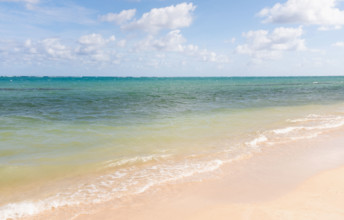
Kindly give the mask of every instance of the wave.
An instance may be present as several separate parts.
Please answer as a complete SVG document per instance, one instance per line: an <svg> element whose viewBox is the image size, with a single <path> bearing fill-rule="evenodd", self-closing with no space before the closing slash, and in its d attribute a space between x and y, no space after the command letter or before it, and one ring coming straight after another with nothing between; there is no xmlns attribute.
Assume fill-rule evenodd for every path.
<svg viewBox="0 0 344 220"><path fill-rule="evenodd" d="M135 157L116 160L115 161L113 160L107 161L104 163L106 167L118 167L127 165L131 165L139 163L141 164L154 161L158 161L166 159L172 156L170 155L160 155L152 154L154 155L140 156Z"/></svg>
<svg viewBox="0 0 344 220"><path fill-rule="evenodd" d="M340 127L344 126L344 116L340 115L322 115L310 114L303 118L290 119L285 121L285 126L256 133L256 136L250 140L239 143L237 147L244 146L248 147L248 150L237 155L230 150L226 149L222 152L206 155L189 156L182 159L177 159L174 155L168 154L156 154L132 157L115 160L110 160L103 163L104 169L113 170L110 172L92 179L85 180L82 184L78 184L64 188L58 193L52 196L38 200L30 200L10 203L0 207L0 219L16 219L28 216L33 216L48 210L64 207L72 207L82 205L90 205L97 204L115 199L125 198L127 196L140 194L145 192L153 187L168 183L177 183L180 181L191 181L198 178L204 178L197 175L202 174L218 170L225 164L235 161L249 158L255 152L265 147L280 143L286 143L298 140L315 138L324 133Z"/></svg>
<svg viewBox="0 0 344 220"><path fill-rule="evenodd" d="M66 188L61 192L51 197L35 201L25 201L8 204L0 207L0 219L16 219L28 216L33 216L45 211L62 207L95 204L130 195L140 194L155 186L169 182L178 181L195 175L213 171L219 168L225 162L218 159L207 161L199 161L195 160L185 161L181 161L178 163L158 163L152 166L148 166L143 168L139 168L131 166L119 169L113 173L100 176L93 181L81 184L75 187ZM121 161L117 163L110 163L109 166L118 166L139 161L154 161L155 156L147 156L140 158L136 157L131 159ZM164 158L164 156L160 156L159 158Z"/></svg>
<svg viewBox="0 0 344 220"><path fill-rule="evenodd" d="M268 140L268 138L264 135L259 135L259 136L251 141L244 143L247 145L253 148L257 148L262 144L267 142Z"/></svg>
<svg viewBox="0 0 344 220"><path fill-rule="evenodd" d="M322 134L331 130L344 126L344 116L336 115L321 115L311 114L303 118L293 119L289 119L285 121L289 124L286 127L269 130L263 132L256 137L252 140L245 143L248 147L256 149L269 145L272 145L278 143L286 143L292 141L305 139L309 139L317 137Z"/></svg>

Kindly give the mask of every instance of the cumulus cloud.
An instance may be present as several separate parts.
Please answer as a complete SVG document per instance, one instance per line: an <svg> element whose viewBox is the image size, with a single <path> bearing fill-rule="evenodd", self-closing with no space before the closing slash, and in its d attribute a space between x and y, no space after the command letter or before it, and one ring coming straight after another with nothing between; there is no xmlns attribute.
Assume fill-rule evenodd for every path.
<svg viewBox="0 0 344 220"><path fill-rule="evenodd" d="M275 59L281 57L283 51L298 51L305 50L306 48L304 39L300 39L303 33L302 27L296 28L287 28L281 27L274 29L270 34L268 31L264 30L250 31L242 35L247 39L247 43L242 45L237 46L236 51L240 54L246 54L252 57L256 61L260 61L266 59Z"/></svg>
<svg viewBox="0 0 344 220"><path fill-rule="evenodd" d="M177 52L181 52L184 50L184 46L182 44L186 41L182 35L181 36L180 30L174 30L170 32L165 36L159 39L155 39L154 36L150 35L145 39L141 41L136 45L136 49L139 50L155 50L160 51Z"/></svg>
<svg viewBox="0 0 344 220"><path fill-rule="evenodd" d="M219 55L214 52L204 49L200 49L198 46L190 44L186 44L186 39L182 35L179 30L170 31L166 36L159 39L154 38L154 36L150 35L146 39L139 42L136 46L136 51L147 51L152 50L162 52L175 52L183 54L187 56L193 57L201 61L208 62L224 63L228 63L229 61L228 57L224 55Z"/></svg>
<svg viewBox="0 0 344 220"><path fill-rule="evenodd" d="M109 42L114 41L115 41L115 36L112 35L110 38L106 39L103 38L102 35L93 33L93 34L81 36L78 41L80 44L87 45L103 45Z"/></svg>
<svg viewBox="0 0 344 220"><path fill-rule="evenodd" d="M112 36L107 39L103 38L103 36L102 35L93 33L93 34L81 36L78 41L79 45L75 50L78 55L86 56L91 58L96 61L109 61L111 58L111 51L108 50L107 47L109 43L115 41L115 36Z"/></svg>
<svg viewBox="0 0 344 220"><path fill-rule="evenodd" d="M273 7L269 8L265 8L260 11L258 15L266 18L263 22L276 23L297 23L306 24L319 25L321 30L326 30L330 28L340 29L344 22L344 11L339 9L337 6L341 0L289 0L284 3L276 3Z"/></svg>
<svg viewBox="0 0 344 220"><path fill-rule="evenodd" d="M100 15L100 20L103 21L109 22L113 22L119 25L123 24L128 21L129 21L134 17L136 13L136 9L130 9L128 10L124 10L117 14L113 13L109 13L105 15L101 16Z"/></svg>
<svg viewBox="0 0 344 220"><path fill-rule="evenodd" d="M57 38L48 38L41 40L33 40L29 39L23 42L13 41L0 41L0 63L23 63L33 65L47 63L62 63L69 64L69 63L105 65L132 62L138 57L144 57L145 60L140 61L138 65L145 66L149 65L150 60L156 60L156 67L169 65L180 58L184 62L190 61L211 62L218 64L228 63L230 59L225 55L221 55L209 50L200 48L196 45L188 44L186 40L182 35L180 30L173 30L168 33L159 37L155 35L148 35L142 40L135 43L135 41L127 41L122 39L116 40L115 36L110 36L106 37L95 33L81 36L77 39L73 41Z"/></svg>
<svg viewBox="0 0 344 220"><path fill-rule="evenodd" d="M22 52L28 61L30 58L35 59L42 60L44 59L51 60L72 59L73 57L71 48L61 43L61 40L57 38L48 38L43 40L35 42L34 42L30 39L29 39L25 41L23 46L16 47L15 50L18 52Z"/></svg>
<svg viewBox="0 0 344 220"><path fill-rule="evenodd" d="M152 33L156 33L163 29L170 29L172 30L190 26L193 20L192 13L196 7L191 3L180 3L182 4L174 5L162 8L155 8L148 12L143 14L141 18L121 27L128 30L136 29L140 29L147 32Z"/></svg>
<svg viewBox="0 0 344 220"><path fill-rule="evenodd" d="M49 38L41 41L41 44L43 49L50 57L55 58L71 59L72 57L72 53L70 48L60 42L60 39L54 38Z"/></svg>
<svg viewBox="0 0 344 220"><path fill-rule="evenodd" d="M205 62L224 63L229 63L230 61L230 59L225 55L220 55L212 51L210 51L206 49L201 49L196 45L190 44L186 46L184 50L186 50L183 52L189 56L191 56L195 57L199 60Z"/></svg>
<svg viewBox="0 0 344 220"><path fill-rule="evenodd" d="M67 44L62 40L58 38L47 38L42 40L36 41L28 39L24 42L5 42L0 45L0 49L2 45L10 45L3 50L2 54L6 55L6 60L17 60L13 62L18 62L18 60L30 63L38 63L51 61L56 62L66 62L70 61L84 63L96 62L107 63L119 63L119 57L116 51L115 37L113 36L106 38L99 34L91 34L82 36L76 41L73 43Z"/></svg>

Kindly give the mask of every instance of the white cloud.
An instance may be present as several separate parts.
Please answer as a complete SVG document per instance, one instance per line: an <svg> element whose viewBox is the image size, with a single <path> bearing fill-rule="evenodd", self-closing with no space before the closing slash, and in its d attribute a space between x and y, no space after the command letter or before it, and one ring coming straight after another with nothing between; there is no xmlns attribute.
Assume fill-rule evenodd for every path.
<svg viewBox="0 0 344 220"><path fill-rule="evenodd" d="M99 61L110 61L111 57L111 55L115 51L110 51L108 47L107 47L109 43L115 41L115 36L112 36L107 39L103 38L102 35L93 33L93 34L81 36L78 41L79 45L75 50L77 54L91 58L92 60Z"/></svg>
<svg viewBox="0 0 344 220"><path fill-rule="evenodd" d="M68 61L76 59L73 53L73 48L66 45L58 38L47 38L43 40L36 41L28 39L23 42L11 41L0 42L0 49L3 43L7 46L3 48L5 49L2 53L3 57L1 57L1 63L11 63L15 65L24 63L29 64L38 64L52 62Z"/></svg>
<svg viewBox="0 0 344 220"><path fill-rule="evenodd" d="M140 19L123 26L122 28L127 29L140 29L152 33L156 33L160 30L165 29L177 29L190 26L192 22L193 18L191 13L197 8L191 3L180 3L182 4L174 5L163 8L153 8L149 13L144 13Z"/></svg>
<svg viewBox="0 0 344 220"><path fill-rule="evenodd" d="M140 65L144 68L155 62L156 67L164 67L174 65L180 60L184 62L210 62L220 64L229 62L228 57L206 49L202 49L195 45L186 43L186 39L182 35L180 30L173 30L161 37L154 35L148 35L145 39L138 42L123 40L116 40L115 36L103 37L105 36L95 33L81 36L77 39L73 41L59 38L48 38L41 40L28 40L20 42L14 40L8 41L0 41L0 63L9 63L33 65L48 64L48 65L57 64L76 64L81 65L85 64L110 65ZM144 57L144 59L138 63L134 60L138 57Z"/></svg>
<svg viewBox="0 0 344 220"><path fill-rule="evenodd" d="M93 33L93 34L81 36L78 41L80 44L87 45L103 45L109 42L114 41L115 41L115 36L112 35L110 38L106 39L103 38L102 35Z"/></svg>
<svg viewBox="0 0 344 220"><path fill-rule="evenodd" d="M109 13L105 15L101 16L100 15L100 20L103 21L109 22L113 22L119 25L123 24L128 21L129 21L134 17L136 13L136 9L130 9L128 10L124 10L117 14L113 13Z"/></svg>
<svg viewBox="0 0 344 220"><path fill-rule="evenodd" d="M275 4L272 8L265 8L259 12L258 16L267 17L263 22L278 23L296 23L317 25L321 26L319 30L326 30L332 28L339 29L344 23L344 11L336 7L341 0L289 0L283 4L279 3Z"/></svg>
<svg viewBox="0 0 344 220"><path fill-rule="evenodd" d="M296 28L287 28L281 27L273 30L272 34L265 30L250 31L242 35L247 39L247 43L242 45L237 46L236 51L241 54L246 54L252 57L256 61L260 61L266 59L275 59L281 57L283 51L297 51L306 50L304 39L300 39L303 33L302 27Z"/></svg>
<svg viewBox="0 0 344 220"><path fill-rule="evenodd" d="M27 39L24 44L24 46L27 50L29 53L33 54L37 53L37 49L33 44L31 39Z"/></svg>
<svg viewBox="0 0 344 220"><path fill-rule="evenodd" d="M15 50L17 52L22 52L26 60L34 60L32 59L41 60L54 60L73 59L72 50L71 48L61 43L61 40L57 38L48 38L43 40L35 42L34 42L30 39L29 39L25 41L23 46L16 47Z"/></svg>
<svg viewBox="0 0 344 220"><path fill-rule="evenodd" d="M185 52L183 52L189 56L191 56L195 57L199 60L205 62L224 63L229 63L230 61L227 55L219 55L216 53L212 51L210 51L206 49L199 49L199 46L190 44L185 47Z"/></svg>
<svg viewBox="0 0 344 220"><path fill-rule="evenodd" d="M115 38L113 35L108 38L105 38L101 35L97 34L83 35L75 42L68 45L65 42L58 38L47 38L39 41L35 41L28 39L24 42L8 42L0 43L0 48L4 45L8 45L7 47L3 47L4 51L0 51L5 56L6 60L12 60L12 62L17 63L21 61L29 63L40 63L52 61L55 62L68 62L70 61L82 63L90 63L94 62L109 63L119 63L119 57L115 50L116 49Z"/></svg>
<svg viewBox="0 0 344 220"><path fill-rule="evenodd" d="M161 52L175 52L183 54L187 56L193 57L201 61L208 62L224 63L228 63L229 61L228 57L224 55L218 55L214 52L203 49L199 49L199 47L194 45L190 44L189 45L185 44L186 40L182 35L179 30L171 31L165 36L159 39L155 39L152 35L148 36L145 40L139 42L136 46L136 51L146 51L153 50Z"/></svg>
<svg viewBox="0 0 344 220"><path fill-rule="evenodd" d="M41 44L44 51L47 54L52 58L58 58L67 59L71 59L72 57L72 52L70 48L60 42L60 39L54 38L49 38L41 41Z"/></svg>
<svg viewBox="0 0 344 220"><path fill-rule="evenodd" d="M181 36L180 30L174 30L170 32L165 36L160 39L156 39L151 35L149 36L145 39L141 41L136 45L136 49L139 50L155 50L160 51L177 52L181 52L184 50L184 46L182 44L186 41L182 35Z"/></svg>
<svg viewBox="0 0 344 220"><path fill-rule="evenodd" d="M344 47L344 42L337 42L333 44L332 45L332 46L339 47Z"/></svg>

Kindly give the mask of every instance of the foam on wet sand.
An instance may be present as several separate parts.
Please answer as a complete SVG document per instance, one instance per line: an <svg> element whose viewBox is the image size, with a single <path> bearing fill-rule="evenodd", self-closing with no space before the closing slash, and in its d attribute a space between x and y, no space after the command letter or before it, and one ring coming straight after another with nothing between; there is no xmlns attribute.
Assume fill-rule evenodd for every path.
<svg viewBox="0 0 344 220"><path fill-rule="evenodd" d="M123 207L113 207L110 203L101 207L95 212L89 213L85 212L77 215L72 219L188 219L197 220L217 219L344 219L344 206L344 150L343 146L344 138L340 135L344 132L342 128L333 132L322 135L314 139L307 139L289 144L281 144L272 148L267 148L248 160L242 160L223 167L221 177L217 177L200 182L166 186L153 193L149 192L129 201ZM42 216L49 216L49 212ZM60 219L61 215L55 218Z"/></svg>

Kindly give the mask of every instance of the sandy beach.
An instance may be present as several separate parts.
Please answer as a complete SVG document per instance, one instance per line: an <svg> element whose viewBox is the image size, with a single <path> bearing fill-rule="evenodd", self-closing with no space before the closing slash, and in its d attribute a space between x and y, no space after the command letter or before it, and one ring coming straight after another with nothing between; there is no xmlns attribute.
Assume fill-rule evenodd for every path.
<svg viewBox="0 0 344 220"><path fill-rule="evenodd" d="M343 164L344 152L342 148L343 139L341 135L342 129L312 140L303 140L293 146L283 145L266 150L245 161L240 161L225 168L222 178L215 178L206 182L170 187L166 187L160 191L149 195L144 195L131 202L129 206L115 209L109 206L105 206L96 213L87 213L76 216L74 219L166 219L271 219L344 219L344 168Z"/></svg>
<svg viewBox="0 0 344 220"><path fill-rule="evenodd" d="M339 91L344 91L342 77L304 78L201 78L142 79L94 78L51 78L27 79L8 79L4 84L8 106L2 119L1 144L0 219L64 219L78 220L89 219L251 219L310 219L314 218L334 219L341 215L341 169L344 165L344 105ZM49 91L44 94L41 90L47 83ZM9 80L19 81L15 85ZM335 172L331 176L326 172Z"/></svg>
<svg viewBox="0 0 344 220"><path fill-rule="evenodd" d="M225 204L217 206L211 206L204 210L197 212L192 215L185 218L186 219L344 219L344 213L343 209L344 199L344 191L343 187L344 181L344 167L343 167L332 170L323 172L305 181L297 187L284 195L278 198L264 202L254 203Z"/></svg>
<svg viewBox="0 0 344 220"><path fill-rule="evenodd" d="M119 0L115 1L67 0L0 0L0 220L265 220L344 220L344 0L311 0L215 1Z"/></svg>

